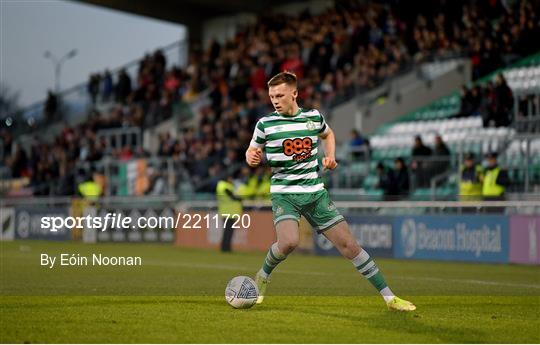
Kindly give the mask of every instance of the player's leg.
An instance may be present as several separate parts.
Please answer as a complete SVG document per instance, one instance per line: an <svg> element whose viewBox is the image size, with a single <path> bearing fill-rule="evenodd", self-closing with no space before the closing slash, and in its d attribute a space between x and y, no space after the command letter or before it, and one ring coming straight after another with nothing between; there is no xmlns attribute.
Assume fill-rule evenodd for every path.
<svg viewBox="0 0 540 345"><path fill-rule="evenodd" d="M291 219L287 219L277 223L275 227L276 229L277 241L270 247L260 272L263 277L267 278L277 266L280 263L298 246L299 240L299 230L298 221Z"/></svg>
<svg viewBox="0 0 540 345"><path fill-rule="evenodd" d="M272 199L274 222L276 231L277 241L271 245L261 268L257 273L255 278L259 291L259 297L257 301L258 305L263 302L266 291L267 284L269 283L269 277L272 272L297 246L299 242L299 228L298 224L300 217L300 213L291 196L283 195L273 195Z"/></svg>
<svg viewBox="0 0 540 345"><path fill-rule="evenodd" d="M382 274L374 260L364 249L360 247L350 231L346 221L342 221L323 232L324 236L332 242L342 255L351 261L360 274L366 278L379 292L387 304L389 308L404 311L411 311L417 308L411 303L395 296L388 286Z"/></svg>
<svg viewBox="0 0 540 345"><path fill-rule="evenodd" d="M256 274L255 279L259 292L259 296L257 300L257 305L263 302L267 286L269 282L269 277L272 272L280 263L286 259L288 255L298 246L299 240L299 230L298 221L291 219L286 219L276 224L277 242L271 246L267 254L262 267Z"/></svg>
<svg viewBox="0 0 540 345"><path fill-rule="evenodd" d="M326 189L316 200L316 201L307 207L302 213L307 219L318 233L324 234L336 247L341 254L352 262L355 267L380 293L389 307L389 308L401 310L414 310L415 306L411 303L398 298L393 294L376 264L367 252L360 247L350 230L347 223L330 199Z"/></svg>
<svg viewBox="0 0 540 345"><path fill-rule="evenodd" d="M382 274L373 260L367 252L362 248L359 245L348 228L346 221L342 221L331 228L323 232L323 234L327 239L331 241L341 254L352 262L356 269L378 290L387 302L395 296L388 287Z"/></svg>

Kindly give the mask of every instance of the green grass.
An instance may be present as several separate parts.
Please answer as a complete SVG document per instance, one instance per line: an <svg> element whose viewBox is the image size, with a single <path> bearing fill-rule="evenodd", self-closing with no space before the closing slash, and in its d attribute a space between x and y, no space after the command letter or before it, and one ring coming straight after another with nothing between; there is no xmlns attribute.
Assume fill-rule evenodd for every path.
<svg viewBox="0 0 540 345"><path fill-rule="evenodd" d="M256 343L305 342L328 343L540 343L540 271L538 267L376 259L393 291L413 301L419 308L415 313L397 313L388 311L369 283L359 276L350 263L342 258L293 255L276 270L264 304L248 310L235 310L228 306L223 298L224 288L229 279L237 275L252 275L260 266L264 253L221 254L214 251L175 248L169 245L56 243L36 241L1 243L0 306L0 341L12 343L111 343L157 343L185 342L190 343ZM142 256L142 267L63 267L51 269L39 266L40 253L55 254L68 253Z"/></svg>

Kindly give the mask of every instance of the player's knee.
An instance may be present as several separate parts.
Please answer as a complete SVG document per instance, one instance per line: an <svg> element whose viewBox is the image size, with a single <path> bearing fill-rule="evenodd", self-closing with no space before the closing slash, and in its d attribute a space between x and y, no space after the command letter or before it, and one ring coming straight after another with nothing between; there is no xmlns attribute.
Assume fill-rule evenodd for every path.
<svg viewBox="0 0 540 345"><path fill-rule="evenodd" d="M286 255L292 252L297 247L299 243L299 239L296 237L289 237L291 238L282 239L278 245L279 248L282 253Z"/></svg>
<svg viewBox="0 0 540 345"><path fill-rule="evenodd" d="M355 257L359 254L360 250L360 248L357 242L353 240L351 241L345 241L340 244L340 250L341 254L347 258L351 259Z"/></svg>

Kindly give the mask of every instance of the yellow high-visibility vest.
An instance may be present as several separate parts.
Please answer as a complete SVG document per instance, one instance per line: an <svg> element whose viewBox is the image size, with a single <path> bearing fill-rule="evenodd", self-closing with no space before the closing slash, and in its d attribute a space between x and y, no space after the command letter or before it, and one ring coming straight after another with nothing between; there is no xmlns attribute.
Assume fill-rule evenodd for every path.
<svg viewBox="0 0 540 345"><path fill-rule="evenodd" d="M269 176L265 175L260 182L257 189L256 193L256 197L260 199L270 199L270 194L271 180Z"/></svg>
<svg viewBox="0 0 540 345"><path fill-rule="evenodd" d="M102 190L101 186L97 183L93 181L85 181L87 182L80 183L78 187L79 190L81 194L84 198L92 200L96 200L101 194Z"/></svg>
<svg viewBox="0 0 540 345"><path fill-rule="evenodd" d="M483 189L482 182L479 180L483 173L481 165L475 165L475 169L477 180L477 182L467 181L460 180L460 185L459 183L460 191L460 196L482 196L482 187ZM461 174L465 170L464 166L461 170Z"/></svg>
<svg viewBox="0 0 540 345"><path fill-rule="evenodd" d="M487 170L485 174L482 192L483 196L500 196L505 192L505 187L496 183L499 174L501 170L498 166L496 169Z"/></svg>
<svg viewBox="0 0 540 345"><path fill-rule="evenodd" d="M234 193L234 185L227 181L222 180L217 183L216 189L216 198L218 202L218 213L221 215L227 214L232 215L241 215L242 211L242 205L240 201L233 200L226 192L227 190Z"/></svg>

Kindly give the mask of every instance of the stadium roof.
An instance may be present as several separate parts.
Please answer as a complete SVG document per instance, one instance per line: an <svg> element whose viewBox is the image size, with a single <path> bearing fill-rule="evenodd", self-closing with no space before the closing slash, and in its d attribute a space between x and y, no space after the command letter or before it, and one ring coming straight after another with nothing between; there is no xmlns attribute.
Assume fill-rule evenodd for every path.
<svg viewBox="0 0 540 345"><path fill-rule="evenodd" d="M186 25L190 31L190 40L200 40L201 36L202 23L207 20L217 17L241 13L253 13L258 14L278 5L289 4L295 2L304 2L306 1L266 0L259 0L255 1L243 0L184 0L180 1L176 0L161 0L157 1L143 0L80 0L85 3L125 12L149 17Z"/></svg>

